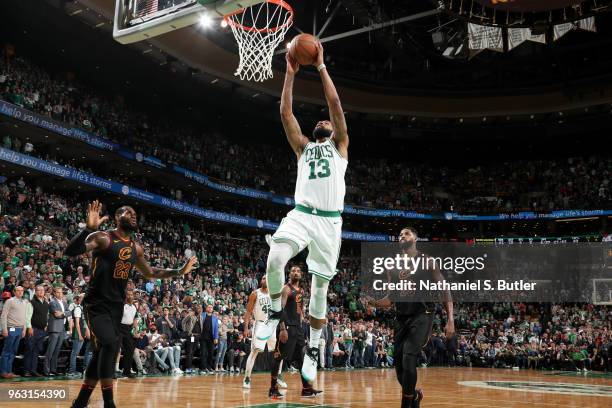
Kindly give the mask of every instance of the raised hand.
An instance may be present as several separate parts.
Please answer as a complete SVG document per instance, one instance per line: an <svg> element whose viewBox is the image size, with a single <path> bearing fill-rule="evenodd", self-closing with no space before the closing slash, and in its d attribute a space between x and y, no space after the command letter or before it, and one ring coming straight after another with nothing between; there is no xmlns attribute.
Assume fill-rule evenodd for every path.
<svg viewBox="0 0 612 408"><path fill-rule="evenodd" d="M194 256L193 255L183 267L181 271L183 275L188 273L191 272L191 271L197 263L197 258Z"/></svg>
<svg viewBox="0 0 612 408"><path fill-rule="evenodd" d="M324 64L324 50L322 45L320 41L318 41L317 40L316 45L318 52L316 60L315 58L315 63L313 64L315 67L319 67L320 65Z"/></svg>
<svg viewBox="0 0 612 408"><path fill-rule="evenodd" d="M299 70L299 64L292 58L291 57L289 53L286 53L287 70L287 74L292 75L296 75Z"/></svg>
<svg viewBox="0 0 612 408"><path fill-rule="evenodd" d="M102 205L97 199L88 205L86 225L89 230L98 230L100 226L105 222L110 218L108 216L100 217L100 213L102 208Z"/></svg>

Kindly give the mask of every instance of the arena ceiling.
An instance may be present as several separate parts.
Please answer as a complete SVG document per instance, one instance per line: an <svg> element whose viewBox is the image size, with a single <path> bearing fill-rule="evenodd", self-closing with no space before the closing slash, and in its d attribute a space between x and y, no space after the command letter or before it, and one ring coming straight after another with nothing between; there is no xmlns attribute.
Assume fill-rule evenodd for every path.
<svg viewBox="0 0 612 408"><path fill-rule="evenodd" d="M600 13L597 17L598 33L574 32L549 45L530 43L506 53L485 51L470 59L447 59L434 43L432 34L442 30L447 37L465 36L465 26L457 16L442 11L427 17L359 35L325 43L328 65L332 67L346 110L375 115L442 118L461 118L518 115L529 117L533 114L555 112L567 109L581 109L612 102L612 52L601 52L612 49L612 20L609 13ZM172 65L203 78L207 85L225 87L252 97L277 102L282 85L283 55L274 59L275 78L261 85L239 81L231 75L237 63L236 46L231 33L218 27L206 30L193 26L129 46L152 58L158 63ZM329 21L322 37L334 36L361 27L437 9L445 1L417 0L311 0L292 2L296 12L295 28L287 36L295 36L298 28L306 32L317 31ZM47 0L71 16L110 36L111 20L115 0ZM324 102L319 87L313 86L316 76L312 70L305 69L296 85L297 100L306 104L320 107ZM530 7L531 0L498 1L496 7ZM551 0L543 3L556 7L573 0ZM486 3L492 0L478 0Z"/></svg>
<svg viewBox="0 0 612 408"><path fill-rule="evenodd" d="M495 8L503 11L510 10L508 11L527 12L536 12L561 9L565 7L578 6L586 0L475 0L488 7Z"/></svg>

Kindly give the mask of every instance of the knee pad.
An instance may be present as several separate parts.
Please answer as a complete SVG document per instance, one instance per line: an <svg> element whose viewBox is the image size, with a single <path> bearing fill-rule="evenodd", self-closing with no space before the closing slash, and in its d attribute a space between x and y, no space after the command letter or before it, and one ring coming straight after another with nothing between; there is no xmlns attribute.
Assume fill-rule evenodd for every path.
<svg viewBox="0 0 612 408"><path fill-rule="evenodd" d="M267 263L266 278L267 276L267 284L270 294L276 294L281 292L285 280L284 271L285 267L289 261L294 255L294 248L288 243L282 242L280 243L272 242L269 253Z"/></svg>
<svg viewBox="0 0 612 408"><path fill-rule="evenodd" d="M327 310L327 296L329 281L326 280L315 275L313 275L312 278L311 289L311 293L309 307L309 315L314 318L321 320L325 319Z"/></svg>

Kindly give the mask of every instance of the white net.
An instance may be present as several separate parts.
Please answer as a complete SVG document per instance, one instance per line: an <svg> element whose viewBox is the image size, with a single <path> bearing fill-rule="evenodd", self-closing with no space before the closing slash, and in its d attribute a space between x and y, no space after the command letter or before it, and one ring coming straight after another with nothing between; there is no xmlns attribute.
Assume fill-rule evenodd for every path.
<svg viewBox="0 0 612 408"><path fill-rule="evenodd" d="M239 65L234 75L239 77L243 80L262 82L273 77L272 62L274 51L283 40L293 21L293 10L284 0L270 0L242 9L225 17L225 20L231 28L239 47Z"/></svg>

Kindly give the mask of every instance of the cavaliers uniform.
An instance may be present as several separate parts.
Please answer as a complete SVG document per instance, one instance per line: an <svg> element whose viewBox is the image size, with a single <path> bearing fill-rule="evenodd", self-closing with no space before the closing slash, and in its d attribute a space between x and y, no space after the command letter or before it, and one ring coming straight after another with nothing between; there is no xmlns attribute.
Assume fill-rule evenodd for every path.
<svg viewBox="0 0 612 408"><path fill-rule="evenodd" d="M122 316L127 284L129 278L137 259L136 245L133 240L121 238L115 230L107 231L110 241L109 247L103 250L95 250L92 254L92 262L90 282L84 300L86 316L91 330L97 342L114 341L118 338Z"/></svg>
<svg viewBox="0 0 612 408"><path fill-rule="evenodd" d="M424 302L414 298L410 299L412 292L401 293L403 301L395 302L396 318L393 354L397 379L402 387L402 407L419 407L423 396L421 390L415 390L417 379L417 369L418 357L423 347L428 343L431 332L433 321L433 315L435 304L431 302ZM397 281L404 279L414 279L417 271L398 271ZM421 270L422 273L429 274L430 270Z"/></svg>
<svg viewBox="0 0 612 408"><path fill-rule="evenodd" d="M403 354L419 355L422 349L428 342L432 330L434 303L417 301L417 299L410 299L412 292L403 292L402 297L403 301L395 302L396 314L396 320L394 342L394 348L395 366L399 381L402 382L403 358ZM415 279L417 274L413 271L399 271L397 281L404 279ZM430 273L425 270L421 270L419 274Z"/></svg>
<svg viewBox="0 0 612 408"><path fill-rule="evenodd" d="M303 349L305 345L305 340L302 328L300 315L298 310L301 310L302 304L303 290L300 288L295 288L289 283L290 292L287 298L285 309L285 317L284 321L288 334L288 339L286 343L278 342L278 349L283 359L288 360L301 362L303 359Z"/></svg>
<svg viewBox="0 0 612 408"><path fill-rule="evenodd" d="M428 342L431 332L433 320L433 304L422 302L396 302L396 309L397 315L396 319L394 343L394 360L396 370L400 384L403 369L402 362L404 354L419 355L422 349Z"/></svg>
<svg viewBox="0 0 612 408"><path fill-rule="evenodd" d="M295 287L288 283L290 290L284 310L284 321L288 334L288 340L284 343L278 340L274 354L274 359L271 372L271 388L276 388L277 384L277 376L279 371L280 365L283 360L297 363L298 367L302 365L304 357L305 340L299 311L302 307L303 290ZM303 388L310 388L309 384L301 375L300 377L302 382ZM280 332L280 326L276 329Z"/></svg>

